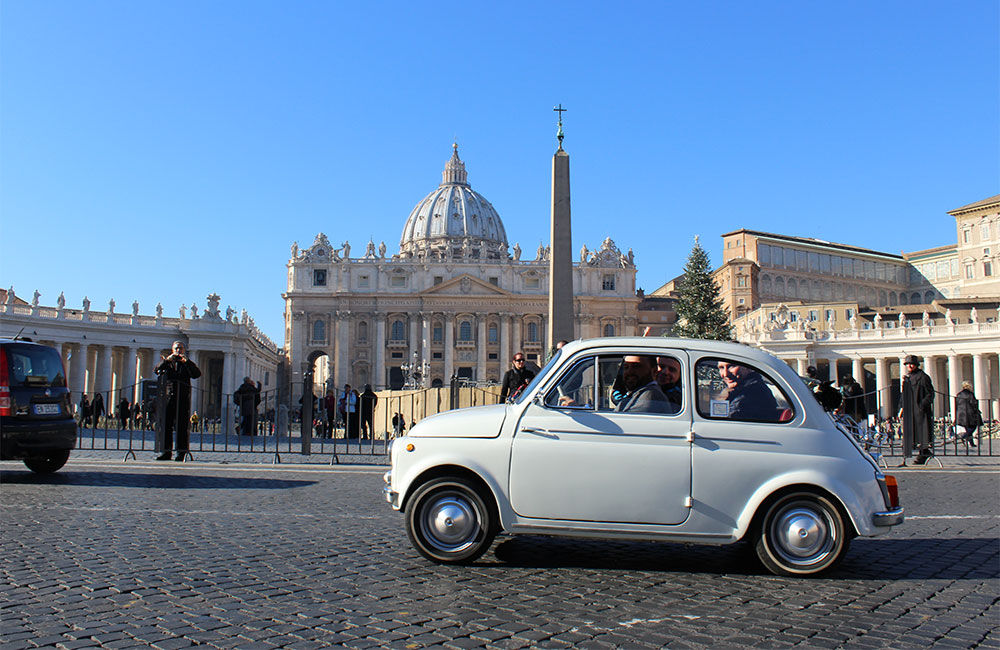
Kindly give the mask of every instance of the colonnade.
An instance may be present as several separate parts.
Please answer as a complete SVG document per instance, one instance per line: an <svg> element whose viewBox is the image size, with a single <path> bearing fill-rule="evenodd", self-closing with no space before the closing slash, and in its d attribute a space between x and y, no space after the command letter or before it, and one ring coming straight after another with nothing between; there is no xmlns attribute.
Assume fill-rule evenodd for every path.
<svg viewBox="0 0 1000 650"><path fill-rule="evenodd" d="M942 354L925 354L921 359L921 369L929 376L937 394L934 406L935 418L953 414L955 406L954 400L964 381L971 383L984 417L1000 418L1000 356L995 352L975 352L965 355L950 351ZM905 353L888 356L840 355L823 356L818 352L811 356L801 354L791 357L783 357L801 376L805 376L809 365L819 369L821 380L829 380L837 383L844 374L850 373L859 383L863 383L866 368L875 375L875 386L865 388L879 391L880 417L889 417L895 415L891 401L888 397L895 388L900 389L902 379L907 374L904 365Z"/></svg>

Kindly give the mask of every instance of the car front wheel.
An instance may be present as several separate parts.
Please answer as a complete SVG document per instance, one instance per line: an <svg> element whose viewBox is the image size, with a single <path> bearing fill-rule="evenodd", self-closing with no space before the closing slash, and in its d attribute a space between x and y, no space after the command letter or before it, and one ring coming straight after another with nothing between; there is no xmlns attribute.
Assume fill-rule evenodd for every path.
<svg viewBox="0 0 1000 650"><path fill-rule="evenodd" d="M768 507L761 521L755 544L756 553L764 566L774 574L786 576L800 576L817 574L834 566L843 556L850 544L843 517L835 504L825 497L809 492L797 492L781 496Z"/></svg>
<svg viewBox="0 0 1000 650"><path fill-rule="evenodd" d="M44 455L34 456L24 459L25 465L33 472L44 474L56 472L65 465L70 455L70 450L59 450L45 453Z"/></svg>
<svg viewBox="0 0 1000 650"><path fill-rule="evenodd" d="M429 481L416 490L407 509L406 528L409 539L418 552L425 557L435 562L456 564L472 562L483 554L490 546L495 536L495 524L492 512L478 489L467 479L456 477L441 477Z"/></svg>

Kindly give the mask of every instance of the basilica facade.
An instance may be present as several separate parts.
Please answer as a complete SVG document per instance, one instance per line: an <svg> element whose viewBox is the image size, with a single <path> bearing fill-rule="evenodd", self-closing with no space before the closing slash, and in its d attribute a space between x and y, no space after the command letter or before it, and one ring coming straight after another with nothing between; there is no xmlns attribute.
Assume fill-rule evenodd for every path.
<svg viewBox="0 0 1000 650"><path fill-rule="evenodd" d="M479 382L500 381L514 353L522 350L530 362L542 364L554 342L546 340L550 248L541 245L528 260L517 243L511 249L503 222L491 203L469 185L464 163L455 148L444 169L441 183L416 204L403 225L398 252L390 255L384 242L377 246L372 240L360 255L353 255L348 241L337 247L321 232L307 249L292 245L285 294L285 343L293 384L312 372L338 386L372 384L375 389L402 387L406 369L420 368L422 386L446 386L453 376ZM636 268L631 250L623 253L609 237L593 251L584 246L573 266L575 336L579 338L636 334L638 300L635 290Z"/></svg>

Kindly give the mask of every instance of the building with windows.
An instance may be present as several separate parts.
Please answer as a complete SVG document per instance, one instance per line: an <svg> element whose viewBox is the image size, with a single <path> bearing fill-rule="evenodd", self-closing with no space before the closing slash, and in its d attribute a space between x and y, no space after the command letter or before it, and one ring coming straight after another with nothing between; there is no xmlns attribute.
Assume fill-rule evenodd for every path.
<svg viewBox="0 0 1000 650"><path fill-rule="evenodd" d="M727 306L731 309L737 339L777 355L805 374L807 366L817 367L820 377L836 380L848 373L885 398L879 402L882 416L894 414L904 355L914 354L924 359L924 367L939 393L936 415L950 414L953 404L948 397L957 394L963 381L971 381L984 413L1000 416L1000 313L1000 283L994 274L994 254L1000 243L1000 195L948 212L956 221L957 243L906 254L896 255L812 239L741 230L724 235L724 263L715 274Z"/></svg>
<svg viewBox="0 0 1000 650"><path fill-rule="evenodd" d="M334 247L321 232L307 249L292 245L285 295L285 348L290 360L291 382L302 381L309 372L316 381L327 375L336 386L371 384L377 389L404 385L404 364L414 364L426 372L426 386L447 384L452 376L478 381L499 381L515 351L523 350L530 361L541 365L554 341L546 341L548 301L549 249L541 244L532 259L523 259L519 243L511 248L499 213L486 198L471 188L456 146L444 169L441 183L418 202L403 224L398 253L389 255L385 243L369 242L362 255L353 255L349 242ZM624 254L609 237L593 251L584 246L573 266L575 336L580 338L635 334L638 302L635 292L636 269L631 250Z"/></svg>

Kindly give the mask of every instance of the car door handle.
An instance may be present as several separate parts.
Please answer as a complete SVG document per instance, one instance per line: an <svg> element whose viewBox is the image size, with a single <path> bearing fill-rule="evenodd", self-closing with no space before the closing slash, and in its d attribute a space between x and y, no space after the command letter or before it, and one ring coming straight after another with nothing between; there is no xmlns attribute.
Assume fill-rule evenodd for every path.
<svg viewBox="0 0 1000 650"><path fill-rule="evenodd" d="M558 439L558 436L544 429L531 427L522 427L520 431L524 433L529 433L552 439Z"/></svg>

